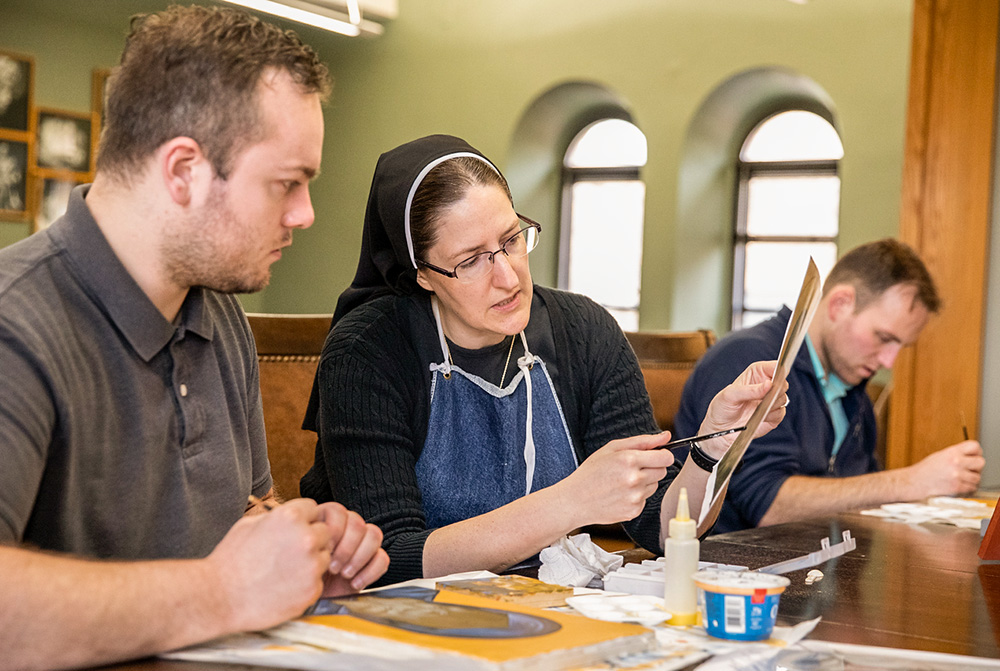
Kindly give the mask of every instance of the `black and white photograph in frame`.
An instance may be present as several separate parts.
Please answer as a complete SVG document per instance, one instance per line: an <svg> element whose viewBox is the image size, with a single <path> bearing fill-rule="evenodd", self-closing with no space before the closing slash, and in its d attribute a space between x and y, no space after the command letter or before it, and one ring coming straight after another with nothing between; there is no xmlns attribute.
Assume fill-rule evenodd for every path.
<svg viewBox="0 0 1000 671"><path fill-rule="evenodd" d="M36 152L36 163L39 168L70 170L76 172L86 172L90 170L91 139L91 118L89 114L82 114L52 110L38 110Z"/></svg>
<svg viewBox="0 0 1000 671"><path fill-rule="evenodd" d="M12 140L0 140L0 215L22 218L27 211L28 143Z"/></svg>
<svg viewBox="0 0 1000 671"><path fill-rule="evenodd" d="M103 128L104 118L104 100L106 92L107 83L112 71L110 68L101 68L92 70L91 113L98 125L98 134Z"/></svg>
<svg viewBox="0 0 1000 671"><path fill-rule="evenodd" d="M32 76L32 62L30 58L4 51L0 51L0 129L19 131L29 131Z"/></svg>
<svg viewBox="0 0 1000 671"><path fill-rule="evenodd" d="M76 180L63 178L45 178L37 181L39 191L36 212L33 224L33 233L46 228L66 212L71 191L79 184Z"/></svg>

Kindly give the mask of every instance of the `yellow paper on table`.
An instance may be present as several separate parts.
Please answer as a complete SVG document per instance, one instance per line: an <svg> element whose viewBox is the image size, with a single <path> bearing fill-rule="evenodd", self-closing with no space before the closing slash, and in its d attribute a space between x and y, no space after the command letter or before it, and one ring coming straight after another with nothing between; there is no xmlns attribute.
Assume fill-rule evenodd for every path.
<svg viewBox="0 0 1000 671"><path fill-rule="evenodd" d="M307 615L264 632L280 638L345 652L359 652L410 661L422 659L429 662L462 660L469 669L509 670L520 669L561 669L595 663L622 654L647 651L656 645L652 630L635 624L604 622L573 614L504 603L476 596L411 586L403 586L343 597L321 599Z"/></svg>
<svg viewBox="0 0 1000 671"><path fill-rule="evenodd" d="M788 323L772 380L773 384L748 421L746 429L741 432L709 476L706 494L699 517L699 525L715 509L722 506L723 493L732 473L740 462L756 431L763 420L771 410L785 380L797 355L819 303L821 295L821 282L818 270L812 258L810 257L798 298Z"/></svg>

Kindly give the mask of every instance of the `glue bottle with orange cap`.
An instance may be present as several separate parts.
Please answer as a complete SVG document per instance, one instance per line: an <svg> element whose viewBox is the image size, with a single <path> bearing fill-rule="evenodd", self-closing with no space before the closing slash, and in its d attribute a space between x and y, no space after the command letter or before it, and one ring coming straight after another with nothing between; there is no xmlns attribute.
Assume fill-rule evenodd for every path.
<svg viewBox="0 0 1000 671"><path fill-rule="evenodd" d="M681 488L677 506L676 516L669 523L669 535L664 545L665 564L664 607L672 616L666 623L673 625L695 625L698 621L697 598L697 587L692 576L698 571L699 555L699 542L696 536L696 521L690 518L688 500L686 488Z"/></svg>

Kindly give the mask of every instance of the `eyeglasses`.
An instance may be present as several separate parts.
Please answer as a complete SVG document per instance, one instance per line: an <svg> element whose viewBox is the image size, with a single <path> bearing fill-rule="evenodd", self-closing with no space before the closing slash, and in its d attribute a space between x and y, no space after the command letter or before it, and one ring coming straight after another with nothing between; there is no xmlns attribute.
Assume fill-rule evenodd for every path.
<svg viewBox="0 0 1000 671"><path fill-rule="evenodd" d="M509 258L519 258L525 256L537 246L541 228L540 224L518 213L518 218L527 225L502 243L499 250L491 252L481 252L466 259L455 266L454 270L450 271L418 259L417 263L447 277L456 279L461 283L470 283L482 278L493 270L495 256L502 252Z"/></svg>

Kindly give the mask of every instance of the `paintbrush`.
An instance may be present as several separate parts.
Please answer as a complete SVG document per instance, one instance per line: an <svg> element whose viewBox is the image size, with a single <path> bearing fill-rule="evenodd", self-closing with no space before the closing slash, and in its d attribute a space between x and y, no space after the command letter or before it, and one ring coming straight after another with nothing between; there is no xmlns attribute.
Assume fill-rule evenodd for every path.
<svg viewBox="0 0 1000 671"><path fill-rule="evenodd" d="M748 426L744 426L732 428L716 432L685 438L675 440L661 446L657 449L676 447L702 441L729 434L745 430Z"/></svg>
<svg viewBox="0 0 1000 671"><path fill-rule="evenodd" d="M269 511L279 506L281 504L273 499L265 500L260 498L252 494L248 495L248 502L254 506L260 506Z"/></svg>

